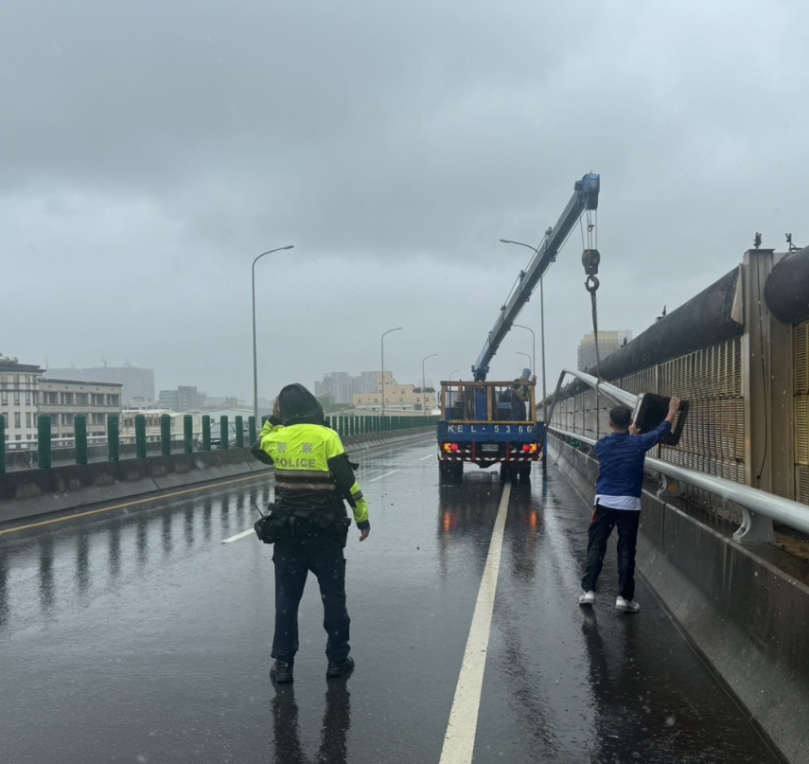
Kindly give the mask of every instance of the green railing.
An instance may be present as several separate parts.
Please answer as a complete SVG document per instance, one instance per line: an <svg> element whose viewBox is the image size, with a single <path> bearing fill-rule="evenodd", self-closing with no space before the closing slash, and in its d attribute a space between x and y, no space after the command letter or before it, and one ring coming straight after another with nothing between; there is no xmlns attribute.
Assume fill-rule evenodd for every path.
<svg viewBox="0 0 809 764"><path fill-rule="evenodd" d="M334 415L326 417L326 424L343 437L375 435L391 432L405 434L411 430L435 427L440 418L431 416L374 416ZM219 423L219 433L227 433L228 437L219 439L219 449L227 449L230 445L239 448L252 445L258 437L257 421L251 415L245 424L242 416L235 417L235 438L230 434L228 416L221 416ZM51 468L53 453L51 415L40 415L37 420L38 434L37 444L38 466L45 469ZM88 424L86 415L76 415L74 426L76 464L87 464L89 460L88 433ZM119 461L121 446L119 415L110 415L107 419L107 460ZM135 415L134 428L135 458L146 458L148 451L147 424L145 415ZM160 453L167 456L172 453L172 424L170 415L163 415L160 419ZM193 453L196 445L193 433L193 418L187 414L183 419L182 441L183 451L187 454ZM6 416L0 415L0 473L6 472L7 451L6 438L8 424ZM202 419L201 451L211 451L211 416L204 415Z"/></svg>

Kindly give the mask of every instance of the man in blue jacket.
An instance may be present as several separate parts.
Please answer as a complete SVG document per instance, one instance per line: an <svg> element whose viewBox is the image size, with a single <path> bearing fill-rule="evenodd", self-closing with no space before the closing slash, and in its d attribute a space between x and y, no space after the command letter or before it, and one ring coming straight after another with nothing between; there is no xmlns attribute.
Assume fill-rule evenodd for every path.
<svg viewBox="0 0 809 764"><path fill-rule="evenodd" d="M610 425L613 432L598 442L594 449L600 465L595 505L589 532L586 573L582 580L582 593L579 599L580 605L594 605L598 578L601 572L608 539L614 527L618 528L619 595L615 605L616 609L628 613L637 613L641 608L634 600L635 583L634 578L635 558L644 476L645 453L658 444L671 432L673 419L680 406L680 398L673 397L670 402L668 414L663 423L650 433L641 434L632 420L632 411L626 406L617 406L610 411Z"/></svg>

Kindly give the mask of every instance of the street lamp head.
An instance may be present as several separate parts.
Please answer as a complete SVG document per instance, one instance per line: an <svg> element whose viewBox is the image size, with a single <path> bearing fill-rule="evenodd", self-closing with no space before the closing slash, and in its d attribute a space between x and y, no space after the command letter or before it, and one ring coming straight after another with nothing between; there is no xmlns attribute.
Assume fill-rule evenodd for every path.
<svg viewBox="0 0 809 764"><path fill-rule="evenodd" d="M281 250L290 250L294 248L294 245L289 245L282 247Z"/></svg>
<svg viewBox="0 0 809 764"><path fill-rule="evenodd" d="M502 243L521 246L526 247L530 249L536 253L538 249L529 244L512 240L502 239L502 238L498 240Z"/></svg>

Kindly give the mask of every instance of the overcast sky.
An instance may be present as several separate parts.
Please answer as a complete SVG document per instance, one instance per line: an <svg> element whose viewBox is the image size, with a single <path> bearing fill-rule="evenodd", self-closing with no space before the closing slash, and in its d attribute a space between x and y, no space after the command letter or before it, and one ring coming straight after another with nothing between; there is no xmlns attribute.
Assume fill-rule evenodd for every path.
<svg viewBox="0 0 809 764"><path fill-rule="evenodd" d="M427 377L444 378L458 368L467 375L513 282L531 252L497 243L501 237L537 244L569 200L575 180L590 171L600 173L601 328L643 331L667 304L669 311L735 266L760 230L766 246L783 249L787 230L799 245L809 244L806 179L809 113L809 4L796 0L743 1L562 0L367 0L263 2L196 0L1 0L0 16L0 352L54 367L125 363L155 368L158 389L193 383L213 395L252 396L250 264L263 250L294 243L295 250L265 257L257 266L260 391L269 396L288 380L311 384L324 372L378 370L381 331L404 326L386 340L386 361L400 382L420 382L422 357L432 353ZM545 279L548 384L564 365L575 365L578 340L590 330L589 298L583 286L580 237L573 236ZM513 378L531 351L530 334L514 329L494 361L490 378ZM539 330L538 293L519 320Z"/></svg>

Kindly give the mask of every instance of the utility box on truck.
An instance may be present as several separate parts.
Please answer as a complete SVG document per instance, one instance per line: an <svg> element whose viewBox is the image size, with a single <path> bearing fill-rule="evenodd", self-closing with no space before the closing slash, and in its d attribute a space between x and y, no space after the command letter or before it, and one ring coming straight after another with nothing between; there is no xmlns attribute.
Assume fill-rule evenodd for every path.
<svg viewBox="0 0 809 764"><path fill-rule="evenodd" d="M545 441L545 424L536 421L535 382L490 382L486 381L464 382L441 382L441 419L438 425L438 455L440 475L444 479L457 478L462 475L464 462L484 468L500 465L501 480L511 476L529 480L532 463L541 459Z"/></svg>

